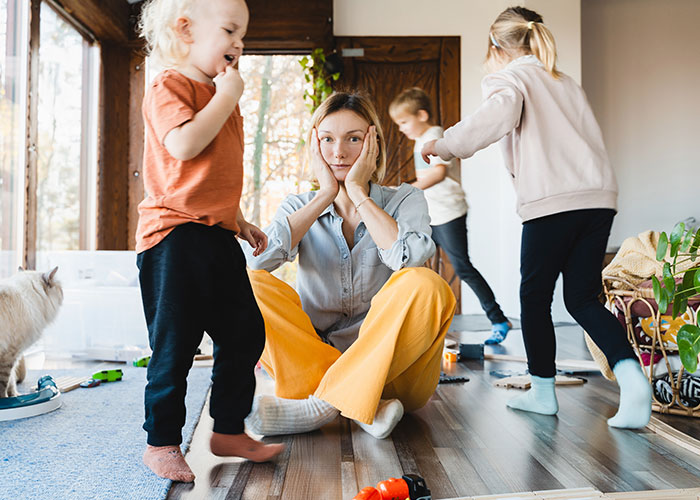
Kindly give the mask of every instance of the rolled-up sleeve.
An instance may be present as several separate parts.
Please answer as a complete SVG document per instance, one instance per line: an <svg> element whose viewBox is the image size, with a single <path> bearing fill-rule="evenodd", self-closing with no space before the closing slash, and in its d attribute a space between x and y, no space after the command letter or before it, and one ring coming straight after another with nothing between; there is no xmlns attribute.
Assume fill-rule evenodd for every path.
<svg viewBox="0 0 700 500"><path fill-rule="evenodd" d="M260 270L265 270L270 272L276 269L284 263L294 261L298 252L298 245L291 249L291 229L287 217L294 212L303 206L296 196L289 195L282 203L278 209L271 224L264 229L268 239L268 245L265 251L257 256L253 256L254 249L248 245L242 245L248 265L251 269Z"/></svg>
<svg viewBox="0 0 700 500"><path fill-rule="evenodd" d="M392 214L398 225L398 238L389 249L378 249L380 258L386 266L395 271L407 267L420 267L435 253L435 245L431 237L430 218L428 214L428 208L422 191L413 187L410 192L402 200Z"/></svg>
<svg viewBox="0 0 700 500"><path fill-rule="evenodd" d="M523 96L515 84L499 73L486 76L482 82L482 91L484 100L476 111L445 131L443 139L438 139L435 145L436 151L441 158L446 161L456 157L464 159L471 157L478 151L497 141L509 133L519 125L522 112Z"/></svg>

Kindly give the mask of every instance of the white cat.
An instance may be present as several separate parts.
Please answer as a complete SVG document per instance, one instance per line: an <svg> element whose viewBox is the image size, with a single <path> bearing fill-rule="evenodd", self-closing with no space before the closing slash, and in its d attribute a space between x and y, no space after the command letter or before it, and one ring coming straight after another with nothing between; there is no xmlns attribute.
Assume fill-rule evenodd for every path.
<svg viewBox="0 0 700 500"><path fill-rule="evenodd" d="M12 397L17 395L16 382L22 378L24 369L21 354L39 338L44 328L55 319L63 299L63 293L60 283L54 278L58 268L45 273L38 271L25 271L20 268L20 272L9 278L0 281L0 397Z"/></svg>

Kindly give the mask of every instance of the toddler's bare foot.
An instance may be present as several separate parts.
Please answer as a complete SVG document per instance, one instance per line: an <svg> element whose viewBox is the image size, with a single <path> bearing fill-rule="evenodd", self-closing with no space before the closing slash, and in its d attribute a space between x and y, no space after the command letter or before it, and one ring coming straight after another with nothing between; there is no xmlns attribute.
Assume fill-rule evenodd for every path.
<svg viewBox="0 0 700 500"><path fill-rule="evenodd" d="M210 447L213 454L217 456L232 456L245 458L254 462L263 462L268 461L280 454L285 448L284 444L266 444L253 439L245 433L237 434L224 434L213 432L210 441Z"/></svg>
<svg viewBox="0 0 700 500"><path fill-rule="evenodd" d="M158 476L175 481L186 482L194 482L195 476L183 457L179 446L154 446L148 445L143 457L143 463L151 469Z"/></svg>

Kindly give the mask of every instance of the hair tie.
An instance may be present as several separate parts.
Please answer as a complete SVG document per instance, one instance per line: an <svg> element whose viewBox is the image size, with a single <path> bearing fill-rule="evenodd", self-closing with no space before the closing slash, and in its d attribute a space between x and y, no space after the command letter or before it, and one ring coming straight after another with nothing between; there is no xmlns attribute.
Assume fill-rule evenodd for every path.
<svg viewBox="0 0 700 500"><path fill-rule="evenodd" d="M489 33L490 40L493 46L497 48L500 48L500 46L497 42L493 34L494 33Z"/></svg>
<svg viewBox="0 0 700 500"><path fill-rule="evenodd" d="M529 21L527 24L527 26L528 30L532 30L535 22L533 21Z"/></svg>

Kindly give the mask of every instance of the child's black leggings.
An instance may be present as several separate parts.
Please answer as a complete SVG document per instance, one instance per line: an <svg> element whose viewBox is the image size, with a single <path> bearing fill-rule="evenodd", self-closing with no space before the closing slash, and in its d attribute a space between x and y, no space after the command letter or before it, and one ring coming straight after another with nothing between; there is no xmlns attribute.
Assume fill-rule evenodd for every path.
<svg viewBox="0 0 700 500"><path fill-rule="evenodd" d="M636 358L622 326L614 316L599 301L598 297L602 289L601 268L615 211L611 209L586 209L560 213L528 221L523 224L521 252L521 281L520 292L522 329L530 373L540 377L553 377L555 373L555 334L551 316L551 306L555 285L559 274L563 273L564 299L567 310L592 338L605 354L612 368L621 359Z"/></svg>
<svg viewBox="0 0 700 500"><path fill-rule="evenodd" d="M189 223L176 227L161 243L137 255L141 291L152 354L147 371L148 382L145 391L145 429L148 434L147 443L154 446L181 444L181 432L185 419L186 378L193 362L193 358L205 330L214 341L214 360L210 412L214 422L213 430L218 433L237 434L244 431L244 419L250 411L255 388L254 368L263 350L265 341L264 323L253 294L247 273L245 257L233 232L214 226Z"/></svg>

